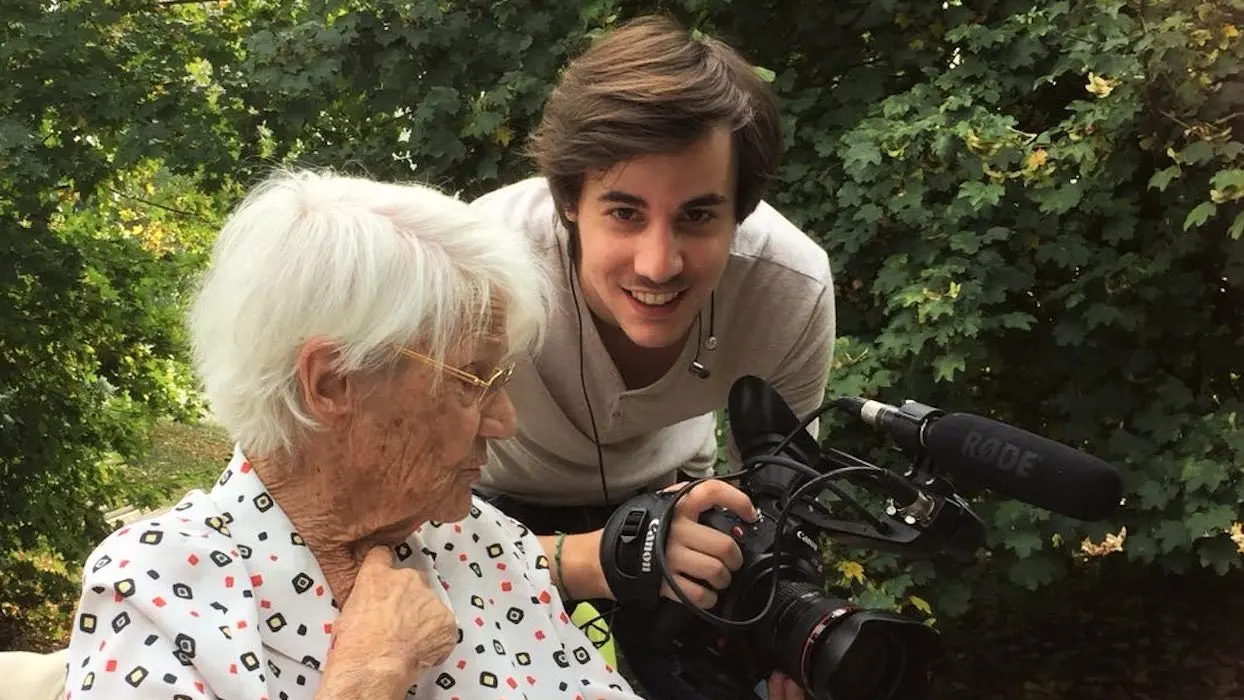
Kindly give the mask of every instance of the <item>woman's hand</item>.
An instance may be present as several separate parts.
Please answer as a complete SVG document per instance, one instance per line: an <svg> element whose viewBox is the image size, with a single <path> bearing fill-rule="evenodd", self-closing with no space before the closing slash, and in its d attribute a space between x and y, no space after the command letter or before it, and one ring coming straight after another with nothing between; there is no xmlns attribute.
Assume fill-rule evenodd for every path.
<svg viewBox="0 0 1244 700"><path fill-rule="evenodd" d="M378 545L367 552L348 598L335 625L333 645L326 665L324 680L317 698L371 697L401 698L422 673L445 660L457 644L458 630L456 618L429 586L422 573L413 569L396 567L392 549Z"/></svg>
<svg viewBox="0 0 1244 700"><path fill-rule="evenodd" d="M754 505L745 493L723 481L710 479L695 486L679 500L674 509L675 516L670 525L666 545L666 558L671 573L688 599L698 607L708 610L716 604L719 592L725 590L731 582L733 572L739 569L743 562L742 553L735 540L728 535L698 522L699 515L714 507L725 507L747 522L753 522L760 516ZM662 595L675 600L680 599L664 582L661 589ZM686 484L677 484L666 490L679 490Z"/></svg>

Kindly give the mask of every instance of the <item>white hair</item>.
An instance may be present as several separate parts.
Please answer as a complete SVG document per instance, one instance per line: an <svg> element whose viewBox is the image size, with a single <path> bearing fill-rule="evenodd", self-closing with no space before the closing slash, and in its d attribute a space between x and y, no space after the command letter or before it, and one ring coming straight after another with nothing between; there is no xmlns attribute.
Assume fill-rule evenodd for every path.
<svg viewBox="0 0 1244 700"><path fill-rule="evenodd" d="M472 340L483 332L489 318L490 299L500 299L505 309L505 331L511 355L533 350L543 341L549 312L550 289L547 275L526 237L455 198L425 186L391 184L320 172L279 172L255 187L231 214L215 242L212 263L202 279L190 315L194 361L212 411L242 448L258 456L291 451L301 431L318 427L303 407L295 363L302 344L318 336L339 343L339 370L348 373L375 370L397 362L392 345L419 342L434 359L442 360L453 344Z"/></svg>

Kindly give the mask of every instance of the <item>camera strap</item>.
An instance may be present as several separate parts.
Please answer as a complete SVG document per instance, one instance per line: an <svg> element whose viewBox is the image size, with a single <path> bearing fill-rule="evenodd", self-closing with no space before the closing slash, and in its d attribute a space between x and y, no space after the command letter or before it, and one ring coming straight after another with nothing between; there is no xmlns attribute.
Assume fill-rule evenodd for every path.
<svg viewBox="0 0 1244 700"><path fill-rule="evenodd" d="M656 556L658 530L662 522L672 516L676 492L644 492L631 498L616 509L605 526L600 543L601 562L606 580L616 600L620 603L642 606L655 605L659 600L662 577Z"/></svg>

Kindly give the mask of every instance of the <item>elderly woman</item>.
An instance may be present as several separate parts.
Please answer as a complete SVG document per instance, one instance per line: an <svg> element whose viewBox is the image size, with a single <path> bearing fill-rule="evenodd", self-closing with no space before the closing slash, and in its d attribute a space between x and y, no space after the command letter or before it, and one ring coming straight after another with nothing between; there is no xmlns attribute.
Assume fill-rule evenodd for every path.
<svg viewBox="0 0 1244 700"><path fill-rule="evenodd" d="M112 533L86 561L84 587L69 649L67 698L328 698L635 698L624 679L608 665L562 607L559 552L547 552L528 530L471 496L489 441L513 435L516 419L504 389L514 357L540 341L548 311L548 286L524 238L502 230L467 205L430 189L310 173L275 176L252 192L225 224L191 314L196 366L214 411L237 441L232 461L209 492L193 491L169 512Z"/></svg>

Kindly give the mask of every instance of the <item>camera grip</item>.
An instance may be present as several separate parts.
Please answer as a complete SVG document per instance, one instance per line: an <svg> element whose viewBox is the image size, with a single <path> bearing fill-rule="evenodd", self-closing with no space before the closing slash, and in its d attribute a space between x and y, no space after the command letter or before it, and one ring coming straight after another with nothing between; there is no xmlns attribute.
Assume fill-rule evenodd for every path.
<svg viewBox="0 0 1244 700"><path fill-rule="evenodd" d="M728 535L737 543L743 555L743 569L756 558L764 554L777 534L774 524L761 513L759 518L753 522L747 522L728 509L721 507L714 507L703 512L698 519L699 523Z"/></svg>
<svg viewBox="0 0 1244 700"><path fill-rule="evenodd" d="M651 633L648 638L652 645L663 648L672 647L687 626L696 620L696 614L685 605L680 602L666 598L660 598L652 613Z"/></svg>
<svg viewBox="0 0 1244 700"><path fill-rule="evenodd" d="M634 496L616 509L605 526L600 541L600 555L603 572L614 597L619 603L650 608L659 601L662 576L656 556L657 541L661 524L670 517L675 500L674 494L667 492L652 492Z"/></svg>

